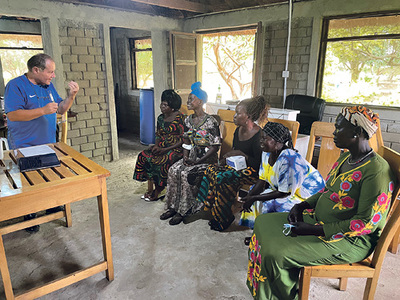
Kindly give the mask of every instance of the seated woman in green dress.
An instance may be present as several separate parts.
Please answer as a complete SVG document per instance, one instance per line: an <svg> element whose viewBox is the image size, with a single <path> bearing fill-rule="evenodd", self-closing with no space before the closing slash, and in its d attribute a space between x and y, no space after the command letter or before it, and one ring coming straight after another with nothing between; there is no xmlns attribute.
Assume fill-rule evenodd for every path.
<svg viewBox="0 0 400 300"><path fill-rule="evenodd" d="M167 183L168 171L172 165L183 157L183 152L182 147L184 128L184 115L179 111L182 101L180 96L173 90L166 90L162 92L160 108L161 112L157 119L157 126L155 144L149 148L139 153L134 172L133 179L140 181L153 180L156 189L152 192L148 191L141 198L147 201L151 201L158 200L160 194L165 188Z"/></svg>
<svg viewBox="0 0 400 300"><path fill-rule="evenodd" d="M304 266L351 263L363 260L373 252L385 223L394 186L394 177L387 162L370 148L368 140L377 130L377 115L364 106L343 107L335 122L334 141L337 147L350 150L341 155L328 174L326 185L321 191L302 202L293 206L290 213L278 213L259 215L256 220L249 247L249 257L247 285L255 299L298 299L298 281L300 269ZM285 222L292 225L291 234L287 231L283 232Z"/></svg>

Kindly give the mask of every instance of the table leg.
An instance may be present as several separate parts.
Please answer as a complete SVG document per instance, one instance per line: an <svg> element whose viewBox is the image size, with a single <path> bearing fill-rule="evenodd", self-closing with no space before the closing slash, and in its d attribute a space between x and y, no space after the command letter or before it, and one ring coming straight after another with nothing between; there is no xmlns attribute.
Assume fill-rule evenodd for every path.
<svg viewBox="0 0 400 300"><path fill-rule="evenodd" d="M71 208L71 204L65 204L65 211L66 225L67 227L71 227L72 225L72 219Z"/></svg>
<svg viewBox="0 0 400 300"><path fill-rule="evenodd" d="M0 235L0 270L3 282L6 298L6 299L11 300L9 299L14 299L14 295L11 282L9 271L6 258L5 252L2 235Z"/></svg>
<svg viewBox="0 0 400 300"><path fill-rule="evenodd" d="M112 281L114 278L114 271L112 255L111 238L110 230L109 215L107 195L107 191L106 182L105 178L101 178L101 195L97 196L98 202L99 214L101 231L102 237L103 248L104 258L107 263L108 267L106 271L106 276L109 281Z"/></svg>

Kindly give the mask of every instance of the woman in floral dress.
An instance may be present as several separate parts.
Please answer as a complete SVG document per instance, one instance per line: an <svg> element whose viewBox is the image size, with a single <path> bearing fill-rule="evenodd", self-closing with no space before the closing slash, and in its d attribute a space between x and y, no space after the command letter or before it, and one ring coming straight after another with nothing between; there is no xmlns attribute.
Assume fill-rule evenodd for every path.
<svg viewBox="0 0 400 300"><path fill-rule="evenodd" d="M376 123L378 116L364 106L343 107L335 122L334 141L337 147L350 150L342 154L332 168L328 176L325 188L305 201L295 205L289 213L281 213L260 215L256 220L249 248L249 257L247 285L255 299L297 299L298 295L297 287L300 269L304 266L353 263L364 259L373 252L385 223L394 186L394 177L387 162L370 148L368 140L375 132L377 128ZM289 223L294 226L291 230L293 234L286 231L286 235L282 232L284 223Z"/></svg>
<svg viewBox="0 0 400 300"><path fill-rule="evenodd" d="M167 211L160 216L160 219L165 220L171 218L169 225L176 225L182 222L184 216L193 214L199 210L203 204L195 200L198 190L197 186L188 182L188 177L201 177L209 163L216 163L218 159L217 154L221 141L220 136L219 125L215 118L205 113L203 106L207 101L207 93L201 89L201 82L196 82L191 87L192 90L189 96L187 105L189 110L194 110L194 114L188 116L185 120L185 127L184 142L182 146L184 154L182 159L176 163L169 169L167 186L167 190L165 198Z"/></svg>
<svg viewBox="0 0 400 300"><path fill-rule="evenodd" d="M179 111L182 101L180 96L173 90L165 90L162 94L160 107L162 114L157 117L157 127L155 145L139 153L136 164L133 179L140 181L152 180L155 185L155 190L151 193L148 191L141 197L147 201L153 201L158 199L159 195L166 186L169 167L183 157L182 145L184 129L184 115Z"/></svg>

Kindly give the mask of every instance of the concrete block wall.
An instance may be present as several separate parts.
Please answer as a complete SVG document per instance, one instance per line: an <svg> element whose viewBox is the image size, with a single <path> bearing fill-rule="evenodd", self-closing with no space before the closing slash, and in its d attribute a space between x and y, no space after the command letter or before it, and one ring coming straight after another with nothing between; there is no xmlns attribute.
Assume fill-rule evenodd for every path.
<svg viewBox="0 0 400 300"><path fill-rule="evenodd" d="M282 72L285 68L287 40L288 36L288 25L287 21L279 21L265 25L264 60L262 78L262 94L269 100L272 107L282 107L284 88L284 80L282 76ZM287 83L287 95L292 94L306 94L310 56L312 29L312 18L293 18L290 45L289 62L288 69L290 73Z"/></svg>
<svg viewBox="0 0 400 300"><path fill-rule="evenodd" d="M108 161L112 160L111 149L111 132L109 114L109 110L107 101L106 78L102 27L98 24L88 24L81 22L75 22L67 20L59 20L59 34L65 82L73 80L79 84L80 90L71 109L78 113L75 120L70 120L69 125L68 136L69 144L75 149L90 158L96 158Z"/></svg>
<svg viewBox="0 0 400 300"><path fill-rule="evenodd" d="M372 107L371 108L373 111L379 114L381 123L381 127L382 135L385 145L400 153L400 111L395 109L384 109ZM327 122L335 122L336 117L340 110L341 106L333 106L327 105L324 114L322 121Z"/></svg>

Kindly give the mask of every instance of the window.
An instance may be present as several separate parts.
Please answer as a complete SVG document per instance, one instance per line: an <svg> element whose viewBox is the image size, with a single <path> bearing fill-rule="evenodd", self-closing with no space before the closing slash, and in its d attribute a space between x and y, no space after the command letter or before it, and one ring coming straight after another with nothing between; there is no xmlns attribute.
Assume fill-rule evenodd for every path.
<svg viewBox="0 0 400 300"><path fill-rule="evenodd" d="M329 102L364 104L388 106L400 106L400 14L353 17L328 18L324 20L317 88L318 95Z"/></svg>
<svg viewBox="0 0 400 300"><path fill-rule="evenodd" d="M132 76L132 89L150 88L154 87L153 78L153 68L152 47L152 43L150 38L142 38L138 39L129 39L130 44L131 56L132 68L131 72Z"/></svg>
<svg viewBox="0 0 400 300"><path fill-rule="evenodd" d="M30 57L38 53L42 53L43 51L42 40L41 35L29 34L14 34L0 33L0 56L3 72L4 84L6 85L11 79L21 75L27 72L27 66L26 64Z"/></svg>
<svg viewBox="0 0 400 300"><path fill-rule="evenodd" d="M224 103L228 100L239 100L252 97L252 85L254 58L256 29L246 29L248 30L227 31L211 33L202 33L202 83L207 89L210 102Z"/></svg>

